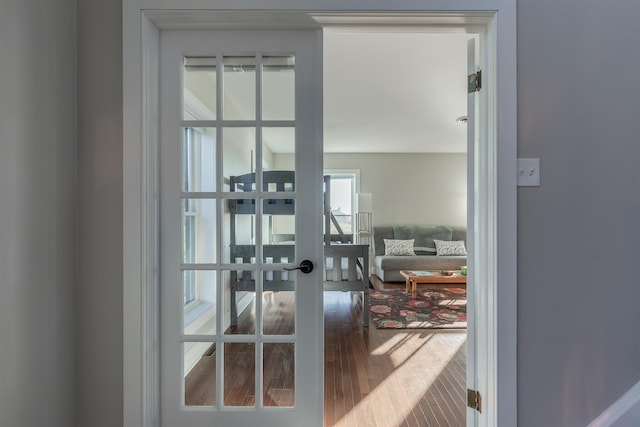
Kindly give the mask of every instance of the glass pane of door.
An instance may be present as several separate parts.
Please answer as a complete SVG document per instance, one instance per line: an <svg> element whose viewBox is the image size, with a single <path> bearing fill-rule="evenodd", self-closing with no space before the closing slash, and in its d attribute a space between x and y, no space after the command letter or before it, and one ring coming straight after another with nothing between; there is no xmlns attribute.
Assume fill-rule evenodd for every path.
<svg viewBox="0 0 640 427"><path fill-rule="evenodd" d="M225 120L254 120L256 117L256 94L257 60L255 56L225 56L222 61L224 65L224 94L223 101L224 109L223 116Z"/></svg>
<svg viewBox="0 0 640 427"><path fill-rule="evenodd" d="M184 59L183 90L183 119L188 120L216 120L217 61L215 56L208 57L188 57Z"/></svg>

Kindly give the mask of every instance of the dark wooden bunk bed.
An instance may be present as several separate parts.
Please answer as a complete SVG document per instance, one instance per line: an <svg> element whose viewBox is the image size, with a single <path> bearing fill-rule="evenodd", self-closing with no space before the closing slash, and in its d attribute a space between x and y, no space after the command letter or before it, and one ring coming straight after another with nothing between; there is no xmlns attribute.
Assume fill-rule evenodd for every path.
<svg viewBox="0 0 640 427"><path fill-rule="evenodd" d="M324 291L363 291L363 326L368 327L368 290L369 252L368 245L354 244L351 236L343 234L334 218L333 222L337 227L339 234L331 234L332 215L329 203L329 177L325 176L324 200L325 228L324 245L323 286ZM236 244L236 215L255 215L255 199L229 199L230 221L230 262L236 264L252 264L255 260L255 244ZM263 242L262 248L263 262L276 264L291 263L295 258L295 244L283 244L285 239L292 239L293 235L273 235L269 232L270 242ZM253 271L239 269L230 271L230 294L231 322L234 326L237 322L237 298L236 293L241 291L256 292L256 286ZM296 174L292 171L264 171L263 176L263 188L278 192L293 191ZM294 289L293 275L288 271L274 269L269 275L265 275L263 281L263 291L290 291ZM263 215L294 215L294 201L290 199L269 199L263 206ZM255 187L255 173L229 177L231 191L253 191Z"/></svg>

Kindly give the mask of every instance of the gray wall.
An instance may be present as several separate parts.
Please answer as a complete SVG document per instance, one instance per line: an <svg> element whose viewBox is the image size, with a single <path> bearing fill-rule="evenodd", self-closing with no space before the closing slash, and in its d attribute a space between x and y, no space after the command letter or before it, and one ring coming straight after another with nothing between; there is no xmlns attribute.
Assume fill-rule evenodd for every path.
<svg viewBox="0 0 640 427"><path fill-rule="evenodd" d="M612 2L518 0L518 156L541 158L541 187L518 189L518 406L520 426L584 426L640 379L640 309L640 288L636 271L640 254L640 114L637 72L640 67L640 43L636 42L640 4L637 0L624 0Z"/></svg>
<svg viewBox="0 0 640 427"><path fill-rule="evenodd" d="M467 155L463 153L432 154L422 153L344 153L336 154L324 154L324 170L358 170L360 174L360 185L359 192L372 194L373 225L414 224L466 226L467 168ZM273 168L288 170L294 168L293 154L275 154Z"/></svg>
<svg viewBox="0 0 640 427"><path fill-rule="evenodd" d="M79 348L77 395L78 427L114 427L122 425L123 349L123 308L122 191L122 11L121 0L78 0L79 41L78 45L79 95L78 99L79 119L78 135L79 247L78 332Z"/></svg>
<svg viewBox="0 0 640 427"><path fill-rule="evenodd" d="M74 425L74 383L76 355L75 323L76 281L76 206L77 202L76 179L76 17L75 0L3 0L0 4L0 425L4 427L66 427Z"/></svg>
<svg viewBox="0 0 640 427"><path fill-rule="evenodd" d="M372 194L374 225L415 224L466 226L466 158L466 154L425 154L413 153L409 154L324 154L324 169L360 169L360 192Z"/></svg>
<svg viewBox="0 0 640 427"><path fill-rule="evenodd" d="M79 426L118 426L122 417L122 379L121 120L120 0L78 0L80 18L78 52L79 83L75 86L75 1L29 0L4 0L0 5L0 247L0 426L72 426L76 409ZM640 291L635 266L640 255L640 187L638 138L640 127L636 71L640 68L640 49L635 30L640 4L637 0L606 2L575 0L518 0L518 143L519 157L541 157L542 187L518 189L518 395L519 427L584 426L640 379L640 336L638 332ZM76 151L75 88L79 89L79 137ZM80 262L75 263L77 236ZM77 152L80 175L75 180ZM77 195L79 222L75 209Z"/></svg>

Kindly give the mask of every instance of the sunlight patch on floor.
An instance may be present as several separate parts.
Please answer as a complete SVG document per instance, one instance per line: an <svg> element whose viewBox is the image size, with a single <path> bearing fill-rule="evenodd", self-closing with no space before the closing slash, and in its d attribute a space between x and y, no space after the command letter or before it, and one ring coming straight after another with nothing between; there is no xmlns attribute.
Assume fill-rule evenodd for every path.
<svg viewBox="0 0 640 427"><path fill-rule="evenodd" d="M420 349L427 346L426 350L431 346L436 347L437 351L427 353L428 361L440 364L451 359L466 341L462 341L461 345L453 346L447 346L443 351L441 340L447 337L439 335L437 331L425 332L418 333L414 331L406 333L397 333L370 353L375 356L387 356L396 367L401 365L408 361L418 350L414 348ZM412 346L404 346L404 344L411 340L425 341L415 346L413 346L414 350L406 350ZM461 334L466 334L466 330L458 332ZM422 355L421 360L426 356Z"/></svg>
<svg viewBox="0 0 640 427"><path fill-rule="evenodd" d="M387 399L387 389L395 389L399 387L408 391L401 401L400 407L395 407L386 412L387 416L387 426L404 426L413 409L425 395L447 365L461 348L466 345L466 339L461 339L455 343L451 343L451 332L439 333L433 330L427 333L412 331L405 333L399 333L390 337L386 342L372 351L372 355L379 357L387 357L395 368L392 374L383 379L374 389L349 412L361 411ZM354 427L348 423L351 418L348 413L334 425L338 426ZM421 374L421 367L427 363L430 367L427 374ZM402 345L414 340L424 341L416 345ZM466 331L460 331L459 334L466 334ZM443 344L444 340L450 344ZM429 347L434 347L432 352Z"/></svg>

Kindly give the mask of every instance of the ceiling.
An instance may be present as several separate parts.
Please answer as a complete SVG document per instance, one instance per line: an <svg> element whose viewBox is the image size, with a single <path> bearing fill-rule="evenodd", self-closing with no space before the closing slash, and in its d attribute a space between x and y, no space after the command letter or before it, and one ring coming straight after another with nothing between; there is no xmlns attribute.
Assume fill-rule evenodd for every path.
<svg viewBox="0 0 640 427"><path fill-rule="evenodd" d="M324 131L325 153L355 153L359 152L466 153L466 126L455 119L466 114L467 40L472 36L462 33L439 33L372 31L325 30L324 45Z"/></svg>
<svg viewBox="0 0 640 427"><path fill-rule="evenodd" d="M411 13L407 14L312 14L296 12L196 11L151 11L146 14L162 29L174 30L179 29L199 30L222 29L324 29L324 140L325 152L333 153L384 152L433 153L466 153L466 125L456 122L457 117L466 116L467 40L474 36L465 32L474 26L486 24L486 16L447 15Z"/></svg>

